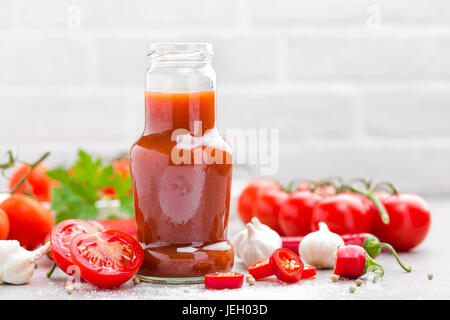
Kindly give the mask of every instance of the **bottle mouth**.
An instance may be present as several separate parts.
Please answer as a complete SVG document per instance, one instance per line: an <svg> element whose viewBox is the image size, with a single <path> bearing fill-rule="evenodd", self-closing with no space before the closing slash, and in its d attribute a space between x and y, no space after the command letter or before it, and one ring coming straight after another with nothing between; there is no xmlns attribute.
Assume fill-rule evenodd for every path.
<svg viewBox="0 0 450 320"><path fill-rule="evenodd" d="M167 62L174 63L181 62L179 63L192 62L207 62L211 61L213 57L213 53L212 44L208 43L155 43L150 45L150 49L147 55L150 59L151 62Z"/></svg>

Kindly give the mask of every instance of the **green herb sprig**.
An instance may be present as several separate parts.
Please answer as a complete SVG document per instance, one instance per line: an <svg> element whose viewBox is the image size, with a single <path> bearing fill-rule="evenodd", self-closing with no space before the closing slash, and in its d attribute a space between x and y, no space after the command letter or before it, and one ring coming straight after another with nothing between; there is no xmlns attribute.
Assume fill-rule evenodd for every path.
<svg viewBox="0 0 450 320"><path fill-rule="evenodd" d="M104 197L104 190L112 187L115 191L115 196L120 202L120 211L129 214L130 218L134 216L134 212L133 201L131 191L131 178L129 174L125 176L117 172L115 172L111 164L104 164L104 161L100 158L95 159L84 150L79 150L77 159L74 165L68 170L65 168L58 168L47 171L47 175L60 183L60 186L52 188L52 200L51 207L55 214L56 223L68 219L77 219L88 220L97 219L100 214L95 202Z"/></svg>

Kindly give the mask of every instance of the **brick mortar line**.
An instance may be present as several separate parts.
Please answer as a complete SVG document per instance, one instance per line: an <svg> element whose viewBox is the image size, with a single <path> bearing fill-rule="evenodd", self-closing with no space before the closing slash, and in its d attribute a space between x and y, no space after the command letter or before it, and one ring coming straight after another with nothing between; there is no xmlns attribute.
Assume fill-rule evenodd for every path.
<svg viewBox="0 0 450 320"><path fill-rule="evenodd" d="M450 36L450 25L434 26L428 27L411 25L411 26L384 27L378 30L373 30L369 29L363 25L359 26L341 26L337 25L318 26L314 25L310 26L264 27L254 27L237 24L226 27L205 26L199 27L181 26L177 28L168 27L94 27L84 30L70 31L60 28L33 27L15 28L0 31L0 37L15 36L45 36L50 37L67 36L68 34L89 35L114 38L121 37L131 37L129 38L157 36L160 38L162 34L168 36L182 36L199 35L223 37L223 38L240 36L244 37L246 36L263 37L268 36L275 37L280 36L280 32L285 32L284 35L289 37L298 36L362 36L385 37L410 37L433 36Z"/></svg>
<svg viewBox="0 0 450 320"><path fill-rule="evenodd" d="M328 93L355 94L361 91L363 94L370 91L394 92L412 88L416 88L422 91L443 91L447 92L450 86L450 81L437 81L415 82L406 83L403 81L376 81L363 83L341 82L328 82L330 81L316 82L293 82L285 83L281 82L273 83L255 83L249 82L237 84L232 84L229 82L218 82L218 92L228 92L233 91L241 93L249 92L256 93L267 93L269 89L274 93L294 93L299 91L303 92L320 93L324 90ZM18 94L23 95L24 92L41 95L54 94L56 89L58 94L67 94L67 95L80 93L101 94L126 94L140 92L145 90L144 84L140 85L104 84L100 82L95 82L94 84L78 85L63 84L27 85L0 85L0 95L14 95Z"/></svg>

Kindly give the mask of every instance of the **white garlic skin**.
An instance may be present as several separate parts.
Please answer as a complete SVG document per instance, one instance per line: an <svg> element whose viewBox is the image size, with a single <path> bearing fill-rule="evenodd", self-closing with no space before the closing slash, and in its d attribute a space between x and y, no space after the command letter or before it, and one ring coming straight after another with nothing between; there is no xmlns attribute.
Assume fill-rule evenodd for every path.
<svg viewBox="0 0 450 320"><path fill-rule="evenodd" d="M334 267L335 259L335 254L339 246L344 246L344 241L338 234L332 233L324 222L319 222L319 230L308 234L300 241L299 248L300 258L306 263L320 269L328 269Z"/></svg>
<svg viewBox="0 0 450 320"><path fill-rule="evenodd" d="M29 251L21 247L19 242L15 240L0 240L0 283L3 282L11 284L26 284L31 278L35 269L35 262L39 259L49 250L50 246L49 242L34 251Z"/></svg>
<svg viewBox="0 0 450 320"><path fill-rule="evenodd" d="M273 230L269 227L263 224L255 217L254 217L238 235L233 242L235 250L237 256L240 257L247 266L269 257L274 251L282 246L282 240L278 233Z"/></svg>

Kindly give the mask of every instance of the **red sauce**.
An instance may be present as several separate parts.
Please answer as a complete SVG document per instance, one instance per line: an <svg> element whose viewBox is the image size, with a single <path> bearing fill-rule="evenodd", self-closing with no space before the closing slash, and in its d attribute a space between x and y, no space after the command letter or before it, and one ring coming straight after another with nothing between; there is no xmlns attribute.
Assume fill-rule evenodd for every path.
<svg viewBox="0 0 450 320"><path fill-rule="evenodd" d="M197 277L212 272L231 270L234 257L233 250L227 238L227 230L232 170L230 147L215 127L215 100L214 91L182 92L174 93L146 92L146 125L143 135L132 147L130 153L131 167L137 226L137 236L145 251L144 261L139 273L140 275L158 277ZM201 126L196 127L195 121L201 121ZM178 129L184 129L182 133Z"/></svg>

